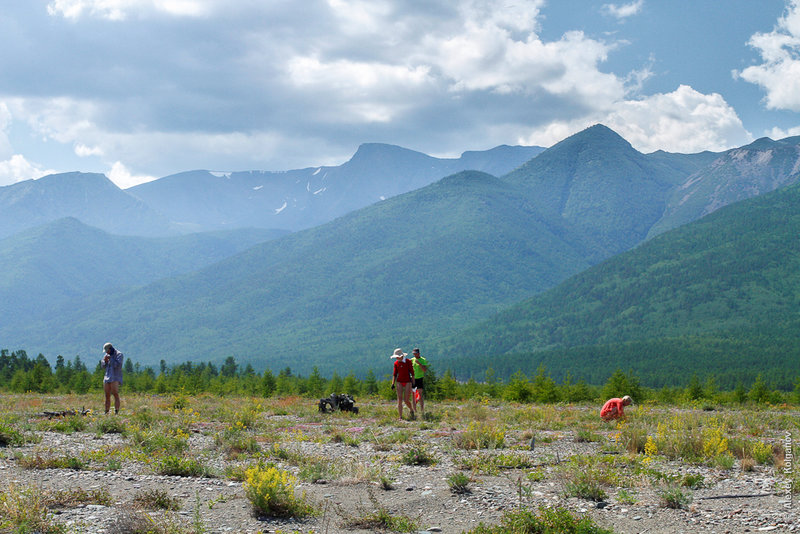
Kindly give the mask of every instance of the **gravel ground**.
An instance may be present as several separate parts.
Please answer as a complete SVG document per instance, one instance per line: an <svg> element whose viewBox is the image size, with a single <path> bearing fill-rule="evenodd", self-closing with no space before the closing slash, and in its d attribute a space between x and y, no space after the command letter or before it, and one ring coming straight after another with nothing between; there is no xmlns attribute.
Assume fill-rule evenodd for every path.
<svg viewBox="0 0 800 534"><path fill-rule="evenodd" d="M770 466L756 466L753 471L741 472L738 463L730 471L657 459L653 466L666 473L703 475L704 487L691 491L694 500L682 510L662 506L656 486L646 483L630 489L608 488L606 500L600 503L564 496L563 477L558 474L564 460L575 454L603 454L598 442L577 442L569 430L536 433L539 438L533 451L519 447L512 453L529 456L544 476L536 482L526 477L530 470L506 469L494 475L474 475L468 493L453 494L446 479L459 470L459 461L474 454L507 454L511 451L457 451L451 446L453 429L431 428L419 422L398 422L394 430L407 429L428 448L436 463L430 466L406 466L397 460L408 443L382 447L361 435L370 421L362 408L362 420L341 419L340 433L362 438L356 446L324 440L283 441L280 446L299 454L324 457L337 464L382 470L393 478L393 489L386 490L377 483L358 476L314 483L300 482L296 490L304 492L321 513L307 520L280 520L255 517L241 483L222 476L229 461L215 445L211 425L194 425L189 452L217 474L216 479L157 475L146 463L124 460L113 471L92 467L82 470L21 468L19 458L32 455L73 456L129 444L120 434L38 432L41 442L0 449L0 486L49 490L108 490L114 502L108 506L89 504L52 510L54 521L68 525L72 532L99 533L122 533L132 512L134 496L143 491L160 490L180 500L181 510L169 513L171 522L208 533L245 532L359 533L373 531L345 528L345 517L361 516L380 508L415 519L420 531L458 533L470 530L480 523L497 523L504 512L516 509L522 502L533 507L559 505L581 515L586 514L602 526L623 533L688 533L793 532L800 528L797 497L787 503L784 491L786 480ZM323 429L323 423L309 423L292 416L267 416L288 426L299 425L308 436ZM259 436L264 449L272 445L274 436ZM274 459L282 467L297 474L298 467ZM626 491L636 499L625 499Z"/></svg>

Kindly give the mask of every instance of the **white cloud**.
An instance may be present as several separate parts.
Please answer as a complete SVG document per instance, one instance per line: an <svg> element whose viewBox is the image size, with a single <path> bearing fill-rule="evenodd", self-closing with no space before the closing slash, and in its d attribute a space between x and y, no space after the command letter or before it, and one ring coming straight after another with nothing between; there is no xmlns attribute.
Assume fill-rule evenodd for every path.
<svg viewBox="0 0 800 534"><path fill-rule="evenodd" d="M77 143L74 148L75 154L81 157L98 156L102 155L103 151L101 147L95 146L88 146L81 143Z"/></svg>
<svg viewBox="0 0 800 534"><path fill-rule="evenodd" d="M301 9L291 2L204 0L47 0L51 38L31 41L39 57L55 58L47 70L59 84L38 84L32 96L0 100L0 161L20 152L33 162L43 160L31 152L12 145L2 124L18 121L37 138L50 154L65 152L95 171L110 168L121 184L193 168L280 170L310 165L341 164L361 142L389 142L435 154L457 154L467 148L515 142L549 145L591 124L603 121L643 149L713 149L747 135L735 113L718 94L704 95L688 88L661 95L641 96L646 80L653 76L653 60L629 73L610 73L603 65L621 43L612 33L598 39L579 31L568 31L555 38L544 38L543 0L430 0L410 3L393 0L308 0ZM642 1L607 4L606 12L627 18L644 8ZM72 42L93 54L65 53L52 47L51 43ZM12 94L27 94L21 81ZM788 15L784 27L794 27ZM41 79L36 71L26 77Z"/></svg>
<svg viewBox="0 0 800 534"><path fill-rule="evenodd" d="M213 6L220 2L197 0L52 0L47 7L48 13L53 16L61 16L67 19L80 19L83 15L116 21L126 20L131 14L137 14L143 16L150 13L162 13L175 16L190 16L194 17L207 15Z"/></svg>
<svg viewBox="0 0 800 534"><path fill-rule="evenodd" d="M536 33L542 1L521 1L511 4L498 0L464 2L450 18L421 35L414 35L414 24L398 22L397 14L388 9L366 9L361 1L328 0L338 10L345 6L353 10L349 16L370 21L367 26L392 53L377 55L370 61L355 61L317 53L289 57L285 70L295 89L323 91L327 98L337 103L351 103L345 110L358 110L362 104L375 109L374 113L359 112L365 121L387 120L405 112L408 102L419 105L421 92L439 99L448 92L465 94L488 91L497 94L533 95L546 93L581 102L619 98L624 92L623 83L614 75L601 72L598 67L613 46L588 38L582 32L569 32L557 41L543 42ZM396 27L405 28L410 35L396 36Z"/></svg>
<svg viewBox="0 0 800 534"><path fill-rule="evenodd" d="M529 144L540 144L548 146L595 123L602 123L614 130L627 140L638 150L646 153L661 149L671 152L692 153L706 150L720 151L745 144L753 140L752 135L746 131L735 111L719 94L703 94L688 86L682 85L673 92L653 95L635 100L621 100L615 103L607 110L569 122L555 122L535 131L523 141Z"/></svg>
<svg viewBox="0 0 800 534"><path fill-rule="evenodd" d="M34 163L30 162L21 154L15 154L5 161L0 161L0 186L10 185L21 181L40 178L40 177L57 172L52 170L46 170L42 167Z"/></svg>
<svg viewBox="0 0 800 534"><path fill-rule="evenodd" d="M113 164L111 169L106 174L106 176L119 187L123 189L139 184L154 180L157 177L142 175L135 175L131 173L129 169L125 167L125 165L118 161Z"/></svg>
<svg viewBox="0 0 800 534"><path fill-rule="evenodd" d="M423 66L412 68L395 65L352 61L343 59L325 63L314 57L295 57L287 63L288 80L298 89L310 89L334 95L333 99L339 102L339 106L331 106L329 120L345 122L388 122L413 103L412 95L422 86L428 82L428 68Z"/></svg>
<svg viewBox="0 0 800 534"><path fill-rule="evenodd" d="M603 4L602 10L607 14L618 19L624 19L637 14L640 12L643 6L644 0L638 0L625 4Z"/></svg>
<svg viewBox="0 0 800 534"><path fill-rule="evenodd" d="M767 136L774 140L778 140L783 139L787 137L800 136L800 126L796 127L790 128L788 130L780 129L782 128L775 127L766 133Z"/></svg>
<svg viewBox="0 0 800 534"><path fill-rule="evenodd" d="M800 111L800 0L790 0L787 6L787 12L778 20L776 28L772 32L754 34L748 44L759 51L763 63L748 67L740 72L734 71L735 76L757 85L766 91L765 101L767 108Z"/></svg>
<svg viewBox="0 0 800 534"><path fill-rule="evenodd" d="M6 132L11 123L13 118L6 102L0 101L0 158L11 153L12 148L7 135Z"/></svg>

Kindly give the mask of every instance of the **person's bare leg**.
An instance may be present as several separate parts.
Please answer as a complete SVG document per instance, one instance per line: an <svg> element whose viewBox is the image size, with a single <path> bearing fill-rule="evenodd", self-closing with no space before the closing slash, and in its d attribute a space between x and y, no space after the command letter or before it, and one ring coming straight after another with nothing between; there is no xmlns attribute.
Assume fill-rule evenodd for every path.
<svg viewBox="0 0 800 534"><path fill-rule="evenodd" d="M398 414L400 419L402 420L403 404L403 393L404 389L400 383L396 383L397 404L398 408Z"/></svg>
<svg viewBox="0 0 800 534"><path fill-rule="evenodd" d="M115 415L119 412L121 401L119 394L119 382L112 382L109 383L111 395L114 397Z"/></svg>
<svg viewBox="0 0 800 534"><path fill-rule="evenodd" d="M415 415L415 410L411 403L411 388L410 383L405 385L404 391L405 403L408 407L411 412L413 418Z"/></svg>

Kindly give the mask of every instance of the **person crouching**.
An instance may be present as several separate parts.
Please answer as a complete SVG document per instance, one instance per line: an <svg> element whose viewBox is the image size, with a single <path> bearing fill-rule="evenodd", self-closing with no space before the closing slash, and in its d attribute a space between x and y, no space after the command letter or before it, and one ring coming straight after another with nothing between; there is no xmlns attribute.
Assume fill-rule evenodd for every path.
<svg viewBox="0 0 800 534"><path fill-rule="evenodd" d="M630 396L626 395L621 398L610 398L603 406L600 413L600 417L605 421L609 421L624 417L624 406L628 406L632 404L632 400Z"/></svg>

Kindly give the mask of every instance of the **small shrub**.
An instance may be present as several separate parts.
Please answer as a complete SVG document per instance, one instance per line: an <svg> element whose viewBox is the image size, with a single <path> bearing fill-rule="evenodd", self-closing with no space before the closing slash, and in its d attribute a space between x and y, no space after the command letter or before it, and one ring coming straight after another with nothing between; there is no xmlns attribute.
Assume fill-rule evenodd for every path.
<svg viewBox="0 0 800 534"><path fill-rule="evenodd" d="M244 481L245 477L245 473L246 467L239 465L227 465L224 470L224 477L230 480L240 482Z"/></svg>
<svg viewBox="0 0 800 534"><path fill-rule="evenodd" d="M621 504L629 505L636 504L637 500L634 494L625 489L620 489L617 493L616 498L617 502Z"/></svg>
<svg viewBox="0 0 800 534"><path fill-rule="evenodd" d="M685 491L679 486L670 485L658 491L660 499L662 505L668 508L677 509L682 509L687 508L692 501L692 497L691 493Z"/></svg>
<svg viewBox="0 0 800 534"><path fill-rule="evenodd" d="M189 405L187 396L182 392L172 398L171 407L173 410L180 411L186 409Z"/></svg>
<svg viewBox="0 0 800 534"><path fill-rule="evenodd" d="M728 441L723 432L722 428L713 423L710 427L703 429L703 453L705 458L714 458L728 452Z"/></svg>
<svg viewBox="0 0 800 534"><path fill-rule="evenodd" d="M76 415L53 420L49 420L40 424L45 429L54 432L69 434L76 432L82 432L87 426L86 418L80 415Z"/></svg>
<svg viewBox="0 0 800 534"><path fill-rule="evenodd" d="M0 422L0 447L15 446L23 445L26 441L25 437L10 424L4 422Z"/></svg>
<svg viewBox="0 0 800 534"><path fill-rule="evenodd" d="M423 466L432 465L436 463L435 459L428 449L426 445L419 443L421 444L412 445L401 457L401 462L406 465L419 465Z"/></svg>
<svg viewBox="0 0 800 534"><path fill-rule="evenodd" d="M318 459L311 460L300 468L298 475L300 479L306 481L314 483L325 480L329 480L336 477L337 464L326 458L316 458Z"/></svg>
<svg viewBox="0 0 800 534"><path fill-rule="evenodd" d="M597 434L585 429L581 429L575 434L574 441L578 443L587 442L598 442L602 440L602 437Z"/></svg>
<svg viewBox="0 0 800 534"><path fill-rule="evenodd" d="M121 511L110 528L110 534L184 534L186 531L180 523L179 519L171 517L165 514L155 515L136 509ZM195 532L204 532L204 530L195 530Z"/></svg>
<svg viewBox="0 0 800 534"><path fill-rule="evenodd" d="M505 444L505 430L501 428L497 428L491 424L479 422L480 423L471 422L466 431L455 433L452 438L453 444L456 448L463 449L497 449L504 448Z"/></svg>
<svg viewBox="0 0 800 534"><path fill-rule="evenodd" d="M195 459L172 455L168 455L159 461L156 469L158 474L187 477L198 477L207 476L208 472L201 462Z"/></svg>
<svg viewBox="0 0 800 534"><path fill-rule="evenodd" d="M348 513L340 507L337 508L337 514L343 518L343 526L347 529L357 529L366 530L374 532L383 532L387 531L396 532L414 532L419 531L420 527L416 521L402 514L394 514L383 506L379 504L372 492L368 490L368 496L372 504L373 509L369 511L365 511L359 505L355 514Z"/></svg>
<svg viewBox="0 0 800 534"><path fill-rule="evenodd" d="M229 459L241 454L254 454L260 451L261 448L254 436L236 427L228 427L222 432L215 435L215 442L216 446L224 450Z"/></svg>
<svg viewBox="0 0 800 534"><path fill-rule="evenodd" d="M174 430L154 428L150 428L144 429L137 426L127 430L134 444L140 447L145 454L152 455L156 453L173 454L182 454L188 447L188 434L179 429Z"/></svg>
<svg viewBox="0 0 800 534"><path fill-rule="evenodd" d="M648 435L647 428L637 423L629 423L621 421L616 425L619 430L617 441L624 449L633 454L645 453L645 447Z"/></svg>
<svg viewBox="0 0 800 534"><path fill-rule="evenodd" d="M18 462L19 466L26 469L65 469L82 470L87 467L86 463L82 460L76 457L69 455L70 456L51 457L43 456L37 453L33 456L23 456L19 457Z"/></svg>
<svg viewBox="0 0 800 534"><path fill-rule="evenodd" d="M564 508L556 508L552 509L540 508L538 514L528 509L522 509L504 513L498 525L486 525L482 523L466 534L533 534L542 533L577 534L613 534L613 531L601 528L588 517L579 517Z"/></svg>
<svg viewBox="0 0 800 534"><path fill-rule="evenodd" d="M471 481L469 476L462 472L456 472L449 476L447 480L447 483L451 491L452 492L458 494L470 493L468 486Z"/></svg>
<svg viewBox="0 0 800 534"><path fill-rule="evenodd" d="M605 500L606 494L598 480L591 476L579 476L575 479L565 483L565 495L569 497L573 496L598 502Z"/></svg>
<svg viewBox="0 0 800 534"><path fill-rule="evenodd" d="M681 485L688 488L693 489L698 489L704 487L704 476L701 474L686 474L681 481Z"/></svg>
<svg viewBox="0 0 800 534"><path fill-rule="evenodd" d="M314 508L307 502L304 493L300 498L295 495L294 490L297 480L287 472L271 466L264 467L257 465L246 470L244 483L246 495L256 513L272 517L292 517L299 518L314 514Z"/></svg>
<svg viewBox="0 0 800 534"><path fill-rule="evenodd" d="M722 469L727 470L732 469L735 463L735 457L727 451L726 453L720 454L714 457L713 462L716 466Z"/></svg>
<svg viewBox="0 0 800 534"><path fill-rule="evenodd" d="M607 486L616 486L623 485L617 471L611 469L615 460L586 455L575 455L559 470L564 486L564 492L566 496L573 496L589 500L600 501L606 499L606 494L603 488Z"/></svg>
<svg viewBox="0 0 800 534"><path fill-rule="evenodd" d="M749 457L743 457L740 461L740 467L743 472L749 472L753 471L756 463L754 459Z"/></svg>
<svg viewBox="0 0 800 534"><path fill-rule="evenodd" d="M0 528L4 532L54 534L60 534L68 532L66 526L53 522L43 493L37 489L29 488L18 488L12 484L0 493Z"/></svg>
<svg viewBox="0 0 800 534"><path fill-rule="evenodd" d="M393 478L387 475L381 475L379 479L379 484L382 489L387 491L394 489L394 482Z"/></svg>
<svg viewBox="0 0 800 534"><path fill-rule="evenodd" d="M96 504L106 506L110 506L113 502L110 493L104 488L87 491L79 487L69 490L59 490L45 493L45 501L49 507L74 507L81 504Z"/></svg>
<svg viewBox="0 0 800 534"><path fill-rule="evenodd" d="M105 417L97 419L94 425L94 432L99 435L106 434L121 434L125 432L125 424L119 417Z"/></svg>
<svg viewBox="0 0 800 534"><path fill-rule="evenodd" d="M144 490L135 494L133 500L134 504L142 508L153 510L163 510L176 511L180 509L182 504L180 499L172 497L164 490L152 489L154 490Z"/></svg>
<svg viewBox="0 0 800 534"><path fill-rule="evenodd" d="M759 464L763 464L772 463L773 459L773 450L772 446L766 443L758 441L759 442L753 442L751 448L751 453L754 460Z"/></svg>
<svg viewBox="0 0 800 534"><path fill-rule="evenodd" d="M539 482L543 481L546 477L545 472L540 469L534 469L525 476L529 482Z"/></svg>

